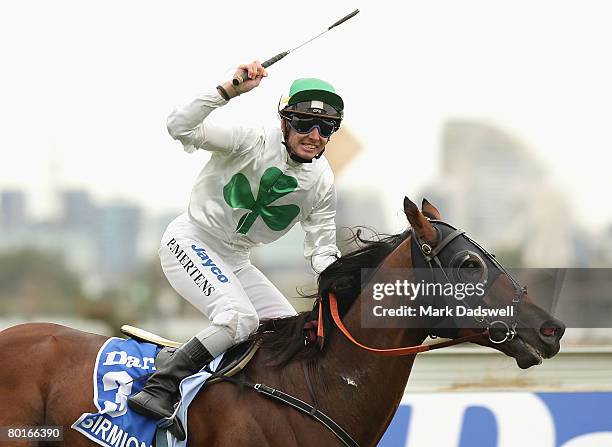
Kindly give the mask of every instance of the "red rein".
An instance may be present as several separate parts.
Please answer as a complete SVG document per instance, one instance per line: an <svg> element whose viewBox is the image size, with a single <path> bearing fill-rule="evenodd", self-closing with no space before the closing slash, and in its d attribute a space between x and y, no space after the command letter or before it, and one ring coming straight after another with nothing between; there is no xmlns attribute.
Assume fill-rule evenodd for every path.
<svg viewBox="0 0 612 447"><path fill-rule="evenodd" d="M474 334L443 342L433 344L412 346L397 348L383 349L371 348L361 343L355 339L341 321L338 310L338 304L335 294L329 291L329 304L332 317L336 325L345 336L355 345L374 354L384 356L396 356L413 355L418 353L450 346L466 342L473 341L487 334L488 330ZM317 327L317 341L322 348L324 339L323 318L323 301L319 301L319 311Z"/></svg>

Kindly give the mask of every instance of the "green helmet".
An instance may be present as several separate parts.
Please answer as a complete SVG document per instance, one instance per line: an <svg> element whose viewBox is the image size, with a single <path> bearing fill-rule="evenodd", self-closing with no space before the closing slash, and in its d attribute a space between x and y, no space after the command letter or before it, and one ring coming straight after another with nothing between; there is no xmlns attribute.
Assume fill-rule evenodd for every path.
<svg viewBox="0 0 612 447"><path fill-rule="evenodd" d="M336 120L341 121L343 117L344 104L342 99L335 91L334 87L326 81L314 78L302 78L294 81L290 88L288 96L282 98L279 104L279 112L281 116L285 117L292 113L297 113L329 118Z"/></svg>

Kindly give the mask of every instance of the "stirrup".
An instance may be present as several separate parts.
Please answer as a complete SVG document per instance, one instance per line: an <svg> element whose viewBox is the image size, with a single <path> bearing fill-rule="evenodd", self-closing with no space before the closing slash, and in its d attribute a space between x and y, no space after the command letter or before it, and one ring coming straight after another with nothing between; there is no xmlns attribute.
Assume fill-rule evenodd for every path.
<svg viewBox="0 0 612 447"><path fill-rule="evenodd" d="M177 440L182 441L186 440L186 433L184 428L181 422L177 416L178 410L180 406L180 402L175 405L175 409L172 415L165 417L158 421L157 426L159 429L166 430L172 434Z"/></svg>
<svg viewBox="0 0 612 447"><path fill-rule="evenodd" d="M157 427L161 429L169 431L177 440L182 441L186 440L186 434L183 426L179 419L174 415L162 419L158 422Z"/></svg>

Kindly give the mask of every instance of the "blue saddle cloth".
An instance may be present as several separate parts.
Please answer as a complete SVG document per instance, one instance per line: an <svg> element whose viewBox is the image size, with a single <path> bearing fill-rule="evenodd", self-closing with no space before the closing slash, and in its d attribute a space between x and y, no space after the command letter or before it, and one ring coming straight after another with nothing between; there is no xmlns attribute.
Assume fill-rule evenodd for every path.
<svg viewBox="0 0 612 447"><path fill-rule="evenodd" d="M85 413L73 423L72 427L96 443L106 447L125 447L129 446L152 447L157 428L157 421L146 417L132 411L127 404L128 397L141 390L149 375L155 371L154 360L160 349L157 345L112 337L106 341L97 355L93 378L94 395L93 400L98 413ZM187 431L187 408L197 393L211 374L207 369L214 371L222 360L222 354L198 373L181 381L181 403L177 416ZM169 447L186 447L186 440L181 442L169 436L162 436ZM158 435L158 445L161 439Z"/></svg>

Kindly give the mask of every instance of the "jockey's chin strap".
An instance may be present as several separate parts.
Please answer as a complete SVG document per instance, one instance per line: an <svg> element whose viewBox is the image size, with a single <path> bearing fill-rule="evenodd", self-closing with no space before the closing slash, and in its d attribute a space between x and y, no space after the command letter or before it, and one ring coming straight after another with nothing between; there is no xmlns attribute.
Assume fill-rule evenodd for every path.
<svg viewBox="0 0 612 447"><path fill-rule="evenodd" d="M474 341L488 335L488 329L474 334L446 341L433 344L424 344L413 346L386 349L372 348L361 343L355 339L344 325L339 315L337 299L333 292L328 293L330 310L333 320L342 333L355 345L371 353L382 356L398 356L413 355L418 353L442 348L462 343ZM317 338L322 340L324 336L323 323L323 314L322 309L323 303L319 301L319 314L317 328Z"/></svg>

